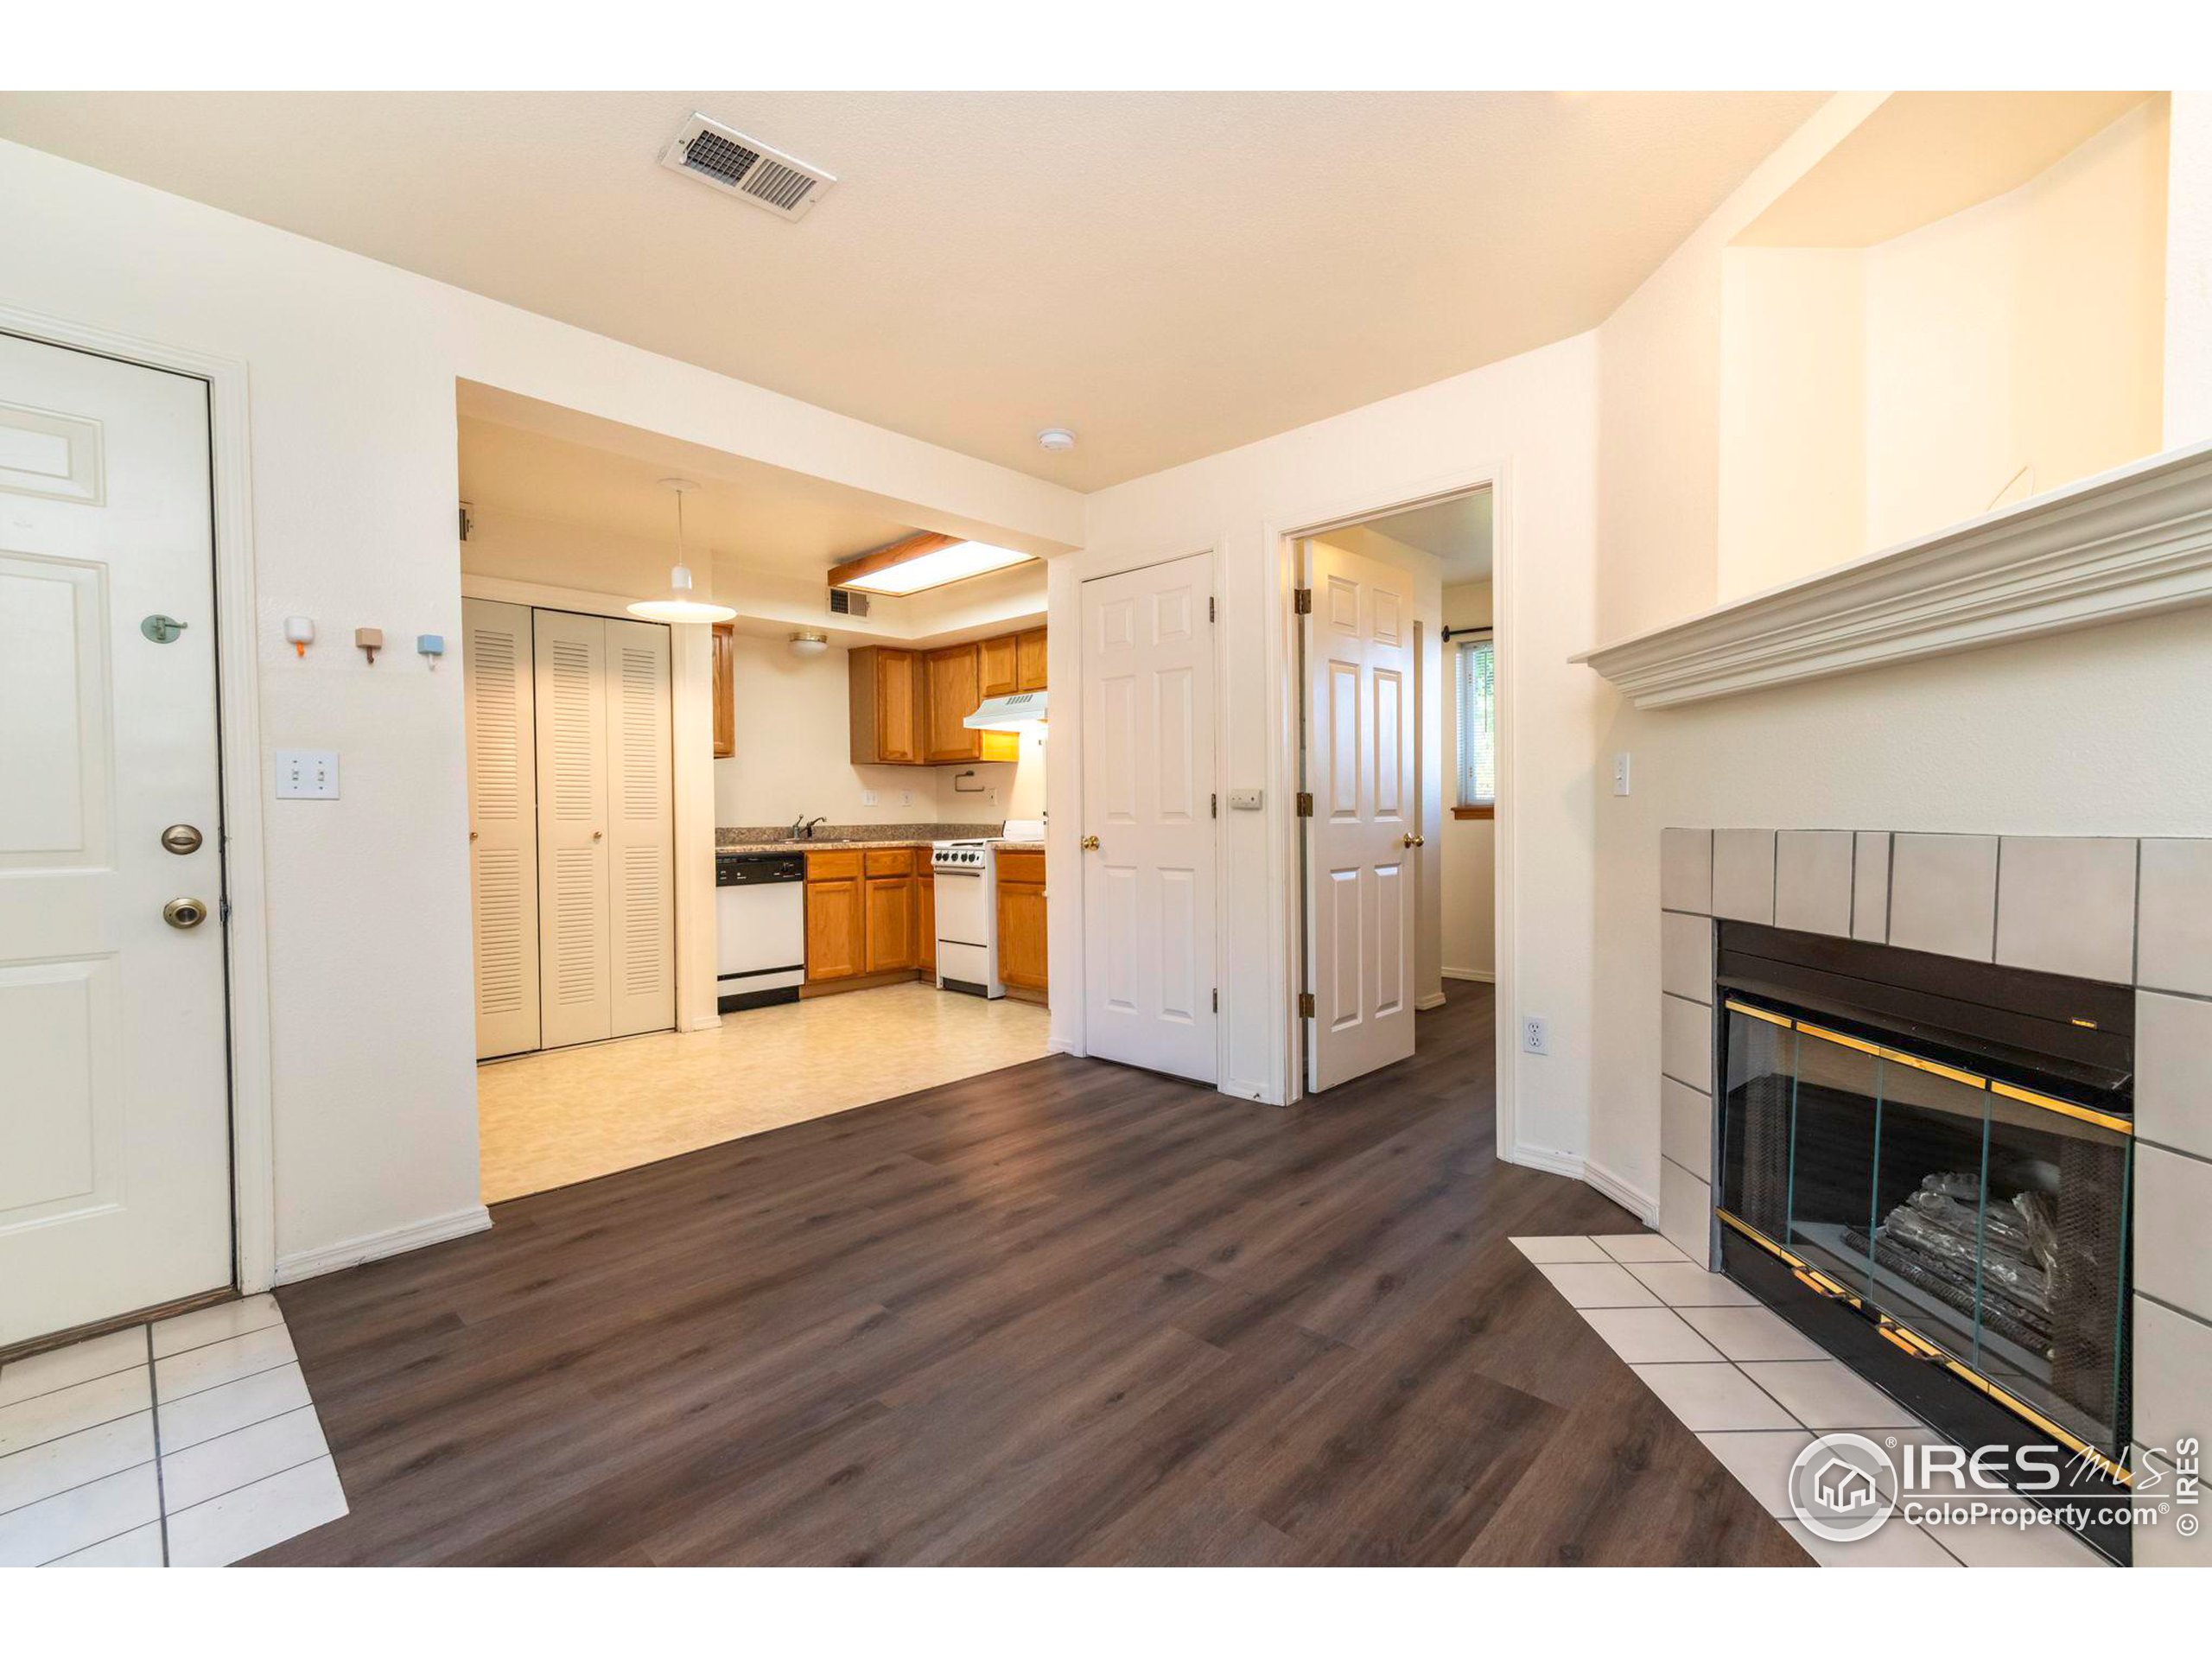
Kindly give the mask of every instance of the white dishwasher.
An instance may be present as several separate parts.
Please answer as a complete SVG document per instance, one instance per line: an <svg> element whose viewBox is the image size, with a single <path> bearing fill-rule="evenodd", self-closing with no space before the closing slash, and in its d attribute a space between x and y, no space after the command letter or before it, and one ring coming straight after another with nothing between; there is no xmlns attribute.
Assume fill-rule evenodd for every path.
<svg viewBox="0 0 2212 1659"><path fill-rule="evenodd" d="M716 856L717 1009L726 1013L798 1001L804 976L804 857L801 854L722 852Z"/></svg>

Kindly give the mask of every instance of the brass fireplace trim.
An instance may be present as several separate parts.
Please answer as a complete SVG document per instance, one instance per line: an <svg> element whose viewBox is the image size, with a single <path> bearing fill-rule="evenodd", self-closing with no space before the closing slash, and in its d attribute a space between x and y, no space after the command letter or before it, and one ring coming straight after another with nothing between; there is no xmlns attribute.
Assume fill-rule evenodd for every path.
<svg viewBox="0 0 2212 1659"><path fill-rule="evenodd" d="M1974 1089L1986 1090L2011 1100L2095 1125L2132 1137L2133 1127L2131 1120L1966 1071L1903 1051L1863 1039L1730 998L1724 1002L1726 1008L1830 1043L1910 1067Z"/></svg>
<svg viewBox="0 0 2212 1659"><path fill-rule="evenodd" d="M1989 1397L1992 1401L2053 1437L2122 1485L2133 1487L2133 1475L2126 1468L1994 1382L1914 1328L1884 1310L1872 1313L1880 1335L1912 1355L1941 1365ZM1713 1212L1719 1221L1791 1268L1794 1277L1823 1296L1848 1302L1855 1310L1868 1312L1861 1300L1729 1211L1716 1205Z"/></svg>

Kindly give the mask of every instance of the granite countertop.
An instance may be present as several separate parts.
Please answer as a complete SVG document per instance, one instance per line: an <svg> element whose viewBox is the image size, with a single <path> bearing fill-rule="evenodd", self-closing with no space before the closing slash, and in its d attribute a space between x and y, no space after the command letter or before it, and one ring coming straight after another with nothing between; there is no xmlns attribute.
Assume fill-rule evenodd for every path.
<svg viewBox="0 0 2212 1659"><path fill-rule="evenodd" d="M1017 840L1001 838L990 838L988 844L994 850L1024 850L1042 852L1046 843L1040 839Z"/></svg>
<svg viewBox="0 0 2212 1659"><path fill-rule="evenodd" d="M825 837L818 836L811 839L785 839L769 842L722 842L716 847L717 855L766 854L813 851L860 850L930 846L931 840L906 836L888 838Z"/></svg>
<svg viewBox="0 0 2212 1659"><path fill-rule="evenodd" d="M982 823L940 823L821 824L810 837L792 837L786 826L724 826L716 830L716 852L784 853L799 851L925 847L940 839L982 839L996 836L1002 826L999 821Z"/></svg>

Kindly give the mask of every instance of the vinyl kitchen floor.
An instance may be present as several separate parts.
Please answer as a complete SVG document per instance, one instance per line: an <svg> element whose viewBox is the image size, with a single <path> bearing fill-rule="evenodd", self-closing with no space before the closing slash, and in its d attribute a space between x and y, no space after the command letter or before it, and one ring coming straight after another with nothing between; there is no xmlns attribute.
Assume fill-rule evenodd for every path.
<svg viewBox="0 0 2212 1659"><path fill-rule="evenodd" d="M546 1191L1040 1058L1048 1052L1049 1015L1045 1007L1009 1000L987 1001L913 982L729 1014L714 1032L665 1033L534 1054L485 1065L478 1071L483 1200L488 1204Z"/></svg>
<svg viewBox="0 0 2212 1659"><path fill-rule="evenodd" d="M104 1335L0 1366L0 1566L220 1566L346 1515L346 1501L282 1313L272 1296L259 1295Z"/></svg>

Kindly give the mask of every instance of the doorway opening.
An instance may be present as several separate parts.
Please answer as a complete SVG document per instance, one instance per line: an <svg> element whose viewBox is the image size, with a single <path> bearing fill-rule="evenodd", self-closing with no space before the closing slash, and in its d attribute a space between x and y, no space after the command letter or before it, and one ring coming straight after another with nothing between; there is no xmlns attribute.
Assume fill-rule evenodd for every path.
<svg viewBox="0 0 2212 1659"><path fill-rule="evenodd" d="M1414 1056L1421 1011L1447 1007L1486 1023L1493 1019L1497 957L1496 818L1500 789L1497 650L1494 601L1492 488L1488 485L1295 536L1294 679L1297 699L1300 953L1297 1086L1317 1094Z"/></svg>
<svg viewBox="0 0 2212 1659"><path fill-rule="evenodd" d="M884 497L467 383L459 391L460 563L469 750L481 1195L487 1204L524 1197L1041 1058L1050 1048L1042 842L1047 639L1042 562L905 523ZM629 607L669 599L674 563L721 620L639 620Z"/></svg>

